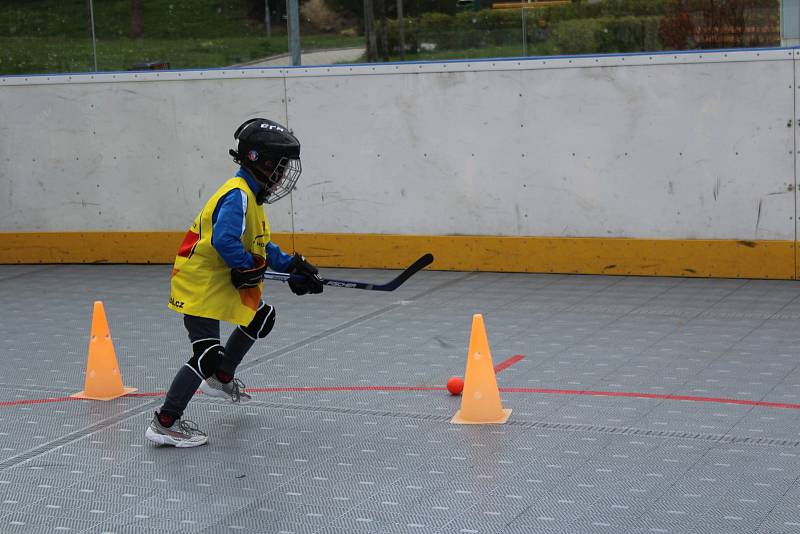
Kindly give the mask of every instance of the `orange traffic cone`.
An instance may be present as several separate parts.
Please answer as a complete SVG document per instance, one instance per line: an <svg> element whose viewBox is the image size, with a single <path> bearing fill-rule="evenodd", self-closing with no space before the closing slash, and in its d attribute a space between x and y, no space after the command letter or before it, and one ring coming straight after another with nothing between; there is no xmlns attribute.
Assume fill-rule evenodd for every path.
<svg viewBox="0 0 800 534"><path fill-rule="evenodd" d="M450 422L454 424L501 424L507 421L511 413L512 409L503 409L501 402L491 355L482 315L474 314L473 319L461 406Z"/></svg>
<svg viewBox="0 0 800 534"><path fill-rule="evenodd" d="M104 309L101 301L95 301L94 305L85 379L85 386L83 391L70 395L75 398L99 400L110 400L138 390L135 388L124 387L116 358L115 351Z"/></svg>

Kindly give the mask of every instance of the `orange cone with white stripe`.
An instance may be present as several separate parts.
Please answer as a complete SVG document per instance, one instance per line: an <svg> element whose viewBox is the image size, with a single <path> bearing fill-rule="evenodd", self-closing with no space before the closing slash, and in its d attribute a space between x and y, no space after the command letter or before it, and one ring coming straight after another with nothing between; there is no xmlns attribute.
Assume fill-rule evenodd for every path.
<svg viewBox="0 0 800 534"><path fill-rule="evenodd" d="M134 388L124 387L120 373L110 332L103 305L101 301L95 301L94 305L85 377L85 386L83 391L71 395L71 397L83 399L102 400L110 400L138 390Z"/></svg>
<svg viewBox="0 0 800 534"><path fill-rule="evenodd" d="M507 421L511 413L512 409L503 409L500 397L490 350L483 319L482 314L475 314L473 318L461 405L460 409L450 421L454 424L501 424Z"/></svg>

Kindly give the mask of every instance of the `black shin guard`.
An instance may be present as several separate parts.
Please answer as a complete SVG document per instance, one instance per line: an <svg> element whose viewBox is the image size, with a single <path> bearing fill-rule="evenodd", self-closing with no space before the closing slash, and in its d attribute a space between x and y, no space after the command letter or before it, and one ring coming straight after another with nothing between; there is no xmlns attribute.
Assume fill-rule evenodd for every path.
<svg viewBox="0 0 800 534"><path fill-rule="evenodd" d="M217 369L224 360L224 352L223 348L220 344L219 339L208 338L197 340L192 342L193 352L193 357L184 365L194 371L201 380L210 377Z"/></svg>
<svg viewBox="0 0 800 534"><path fill-rule="evenodd" d="M225 346L225 357L220 366L219 370L231 375L235 375L236 369L241 362L243 358L255 342L252 338L241 330L241 328L235 328L232 332Z"/></svg>
<svg viewBox="0 0 800 534"><path fill-rule="evenodd" d="M259 307L254 317L247 326L239 326L233 330L225 346L224 353L224 358L219 369L224 372L232 376L234 375L237 367L257 339L266 337L274 326L276 315L274 307L267 305L262 302Z"/></svg>
<svg viewBox="0 0 800 534"><path fill-rule="evenodd" d="M275 308L262 302L260 306L256 312L255 316L247 326L239 326L238 328L254 341L257 339L266 337L270 332L274 326L276 317Z"/></svg>

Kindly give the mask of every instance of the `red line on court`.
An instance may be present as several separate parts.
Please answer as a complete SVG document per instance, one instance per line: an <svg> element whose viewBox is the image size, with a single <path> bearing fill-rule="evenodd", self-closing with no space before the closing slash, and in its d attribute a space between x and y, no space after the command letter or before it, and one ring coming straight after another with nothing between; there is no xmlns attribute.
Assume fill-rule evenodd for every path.
<svg viewBox="0 0 800 534"><path fill-rule="evenodd" d="M631 392L576 390L544 389L518 388L500 388L500 392L512 393L554 394L559 395L584 395L593 396L626 397L648 399L683 401L730 404L764 407L792 409L796 409L800 410L800 404L759 401L742 399L690 396L683 395L655 394Z"/></svg>
<svg viewBox="0 0 800 534"><path fill-rule="evenodd" d="M620 392L581 390L542 389L522 388L498 388L503 393L519 393L561 395L578 395L637 398L648 399L733 404L752 406L791 409L800 409L800 404L783 403L740 399L686 396L682 395L666 395L630 392ZM446 391L445 387L432 387L376 386L343 386L335 387L285 387L263 388L247 388L247 391L263 393L298 392L332 392L355 391Z"/></svg>
<svg viewBox="0 0 800 534"><path fill-rule="evenodd" d="M800 410L800 404L750 400L746 399L707 397L610 391L547 389L519 388L498 388L503 393L520 393L550 395L574 395L635 398L646 399L715 403L786 409ZM414 391L446 391L446 387L420 386L333 386L329 387L291 387L247 388L247 391L257 393L312 392L382 391L391 392ZM12 406L86 400L72 397L57 397L53 398L30 399L0 402L0 407L8 407ZM143 392L124 395L124 397L157 397L164 396L167 392Z"/></svg>
<svg viewBox="0 0 800 534"><path fill-rule="evenodd" d="M19 400L15 401L6 401L0 402L0 407L11 406L34 404L39 404L61 402L75 400L81 400L76 398L68 397L58 397L56 398L32 399Z"/></svg>
<svg viewBox="0 0 800 534"><path fill-rule="evenodd" d="M495 373L498 373L509 367L525 358L523 355L517 354L505 360L499 364L494 368Z"/></svg>
<svg viewBox="0 0 800 534"><path fill-rule="evenodd" d="M246 388L246 392L265 393L296 392L333 392L356 391L443 391L447 388L442 387L424 386L350 386L304 387L294 386L292 387ZM125 397L151 397L164 396L167 392L145 392L143 393L133 393L125 395ZM203 394L202 390L198 390L196 394Z"/></svg>
<svg viewBox="0 0 800 534"><path fill-rule="evenodd" d="M762 401L743 399L708 397L630 392L582 390L550 389L520 388L500 388L501 393L520 393L550 395L573 395L638 398L644 399L715 403L774 408L800 410L800 404ZM447 391L446 387L420 386L330 386L328 387L287 387L247 388L247 391L257 393L320 392L340 392L377 391L392 392L415 391ZM0 402L0 407L63 402L77 400L86 400L72 397L56 397L40 399L30 399ZM496 374L525 358L518 354L503 361L494 368ZM140 392L125 395L125 397L157 397L164 396L167 392Z"/></svg>
<svg viewBox="0 0 800 534"><path fill-rule="evenodd" d="M503 393L520 393L550 395L573 395L638 398L644 399L680 401L715 403L786 409L800 410L800 404L750 400L742 399L642 393L633 392L549 389L512 388L498 388ZM314 392L333 392L382 391L391 392L414 391L446 391L446 387L420 386L332 386L330 387L291 387L247 388L247 391L257 393ZM0 402L0 407L51 403L81 400L88 400L70 397L57 397L53 398L30 399ZM143 392L124 395L124 397L157 397L164 396L167 392Z"/></svg>
<svg viewBox="0 0 800 534"><path fill-rule="evenodd" d="M352 387L347 386L343 387L322 387L318 388L300 387L272 388L248 388L247 391L263 393L290 392L319 391L441 391L446 390L446 388L438 387L427 387L423 386L417 387L391 386L360 386ZM0 402L0 407L6 407L31 404L39 404L61 402L76 400L85 400L71 397L58 397L56 398L49 398ZM512 356L498 364L494 369L496 374L525 358L518 354ZM164 396L167 392L141 392L127 394L126 397L153 397ZM197 394L202 394L202 391L198 391Z"/></svg>

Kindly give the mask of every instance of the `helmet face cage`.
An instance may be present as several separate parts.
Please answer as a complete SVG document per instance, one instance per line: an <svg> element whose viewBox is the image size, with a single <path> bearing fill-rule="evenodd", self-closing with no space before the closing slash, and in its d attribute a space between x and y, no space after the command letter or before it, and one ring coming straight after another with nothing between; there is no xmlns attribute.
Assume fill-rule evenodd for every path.
<svg viewBox="0 0 800 534"><path fill-rule="evenodd" d="M265 200L266 204L270 204L290 194L295 187L302 171L300 159L294 158L282 157L269 176L265 185L267 194Z"/></svg>

